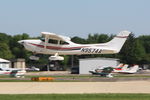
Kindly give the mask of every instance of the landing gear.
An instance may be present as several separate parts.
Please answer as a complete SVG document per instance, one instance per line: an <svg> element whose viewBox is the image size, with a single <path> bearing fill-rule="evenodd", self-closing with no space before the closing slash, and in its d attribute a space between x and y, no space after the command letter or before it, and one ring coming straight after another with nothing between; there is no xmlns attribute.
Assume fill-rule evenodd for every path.
<svg viewBox="0 0 150 100"><path fill-rule="evenodd" d="M61 63L63 61L56 60L53 60L49 61L49 63L48 68L49 66L48 70L51 71L60 71L64 70L64 69Z"/></svg>
<svg viewBox="0 0 150 100"><path fill-rule="evenodd" d="M54 71L58 70L56 71L60 70L63 70L62 64L61 63L63 59L64 61L64 57L58 55L58 54L57 52L54 56L50 56L49 59L50 60L49 65L49 70Z"/></svg>

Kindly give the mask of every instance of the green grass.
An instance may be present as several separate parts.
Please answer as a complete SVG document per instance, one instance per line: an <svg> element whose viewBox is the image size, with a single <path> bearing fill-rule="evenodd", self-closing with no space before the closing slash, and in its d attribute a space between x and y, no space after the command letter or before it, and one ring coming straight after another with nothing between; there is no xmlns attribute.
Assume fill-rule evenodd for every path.
<svg viewBox="0 0 150 100"><path fill-rule="evenodd" d="M0 82L34 82L32 81L31 81L31 77L50 77L57 78L53 81L56 82L80 82L83 78L83 80L95 78L101 78L105 79L105 77L101 77L96 75L51 75L53 76L49 75L34 76L25 76L25 78L20 78L20 79L7 76L1 75L0 78ZM126 74L121 74L117 75L114 75L114 79L124 79L124 78L128 79L132 79L136 78L138 79L139 77L139 81L141 78L150 78L150 75L136 75L128 74L130 75ZM107 79L109 80L108 77ZM112 79L111 77L110 79Z"/></svg>
<svg viewBox="0 0 150 100"><path fill-rule="evenodd" d="M134 76L128 75L116 75L113 77L120 78L125 78L123 77L128 78L130 77L131 78L150 78L150 75L134 75L136 76L132 75Z"/></svg>
<svg viewBox="0 0 150 100"><path fill-rule="evenodd" d="M11 80L12 79L7 80L3 79L5 80L1 79L0 82L34 82L30 80L16 80L18 79L14 80L15 79Z"/></svg>
<svg viewBox="0 0 150 100"><path fill-rule="evenodd" d="M35 76L33 76L27 75L29 76L25 76L29 78L34 77L48 77L61 78L74 78L72 77L77 78L87 78L94 77L98 77L100 76L87 75L43 75L37 76L39 75Z"/></svg>
<svg viewBox="0 0 150 100"><path fill-rule="evenodd" d="M150 100L150 94L29 94L13 95L1 94L0 96L0 100Z"/></svg>

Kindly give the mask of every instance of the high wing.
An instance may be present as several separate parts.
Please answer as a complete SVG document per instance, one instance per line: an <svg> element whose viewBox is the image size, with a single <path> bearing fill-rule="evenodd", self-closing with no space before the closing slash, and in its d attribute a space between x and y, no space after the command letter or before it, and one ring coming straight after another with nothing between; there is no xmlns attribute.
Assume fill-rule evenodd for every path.
<svg viewBox="0 0 150 100"><path fill-rule="evenodd" d="M60 35L54 34L56 33L45 32L41 32L42 36L49 39L60 40L65 41L69 41L72 40L68 37Z"/></svg>
<svg viewBox="0 0 150 100"><path fill-rule="evenodd" d="M23 40L17 41L21 44L28 50L33 52L35 55L36 53L43 54L50 54L55 55L51 57L52 59L55 58L62 58L58 55L73 55L90 54L111 54L118 53L121 49L123 45L127 39L127 38L131 32L127 31L121 31L118 35L113 38L113 39L106 43L88 44L78 44L71 41L71 38L65 36L54 34L56 33L45 32L41 32L41 33L43 37L41 40Z"/></svg>
<svg viewBox="0 0 150 100"><path fill-rule="evenodd" d="M42 35L45 39L45 43L44 48L47 48L46 44L47 44L49 39L57 40L58 42L58 46L60 43L60 41L66 41L66 42L71 40L71 38L65 36L54 34L56 33L45 32L41 32ZM58 53L55 53L54 56L50 56L49 59L52 60L64 60L64 57L58 55Z"/></svg>

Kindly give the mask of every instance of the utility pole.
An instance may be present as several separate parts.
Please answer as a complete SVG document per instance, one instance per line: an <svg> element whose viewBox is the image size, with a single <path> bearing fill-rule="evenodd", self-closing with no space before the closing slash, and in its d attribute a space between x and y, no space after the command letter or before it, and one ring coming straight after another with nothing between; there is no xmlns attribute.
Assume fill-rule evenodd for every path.
<svg viewBox="0 0 150 100"><path fill-rule="evenodd" d="M74 66L74 55L72 55L71 58L71 68L75 67Z"/></svg>

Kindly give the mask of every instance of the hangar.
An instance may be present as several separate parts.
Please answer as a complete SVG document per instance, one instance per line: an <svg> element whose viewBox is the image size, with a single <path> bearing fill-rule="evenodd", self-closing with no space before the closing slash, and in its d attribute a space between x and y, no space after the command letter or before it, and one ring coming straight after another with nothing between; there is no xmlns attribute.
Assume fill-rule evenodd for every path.
<svg viewBox="0 0 150 100"><path fill-rule="evenodd" d="M97 68L104 67L109 67L107 66L111 67L115 67L114 68L119 64L119 59L111 58L89 58L85 59L80 59L79 62L79 74L90 74L89 71Z"/></svg>

